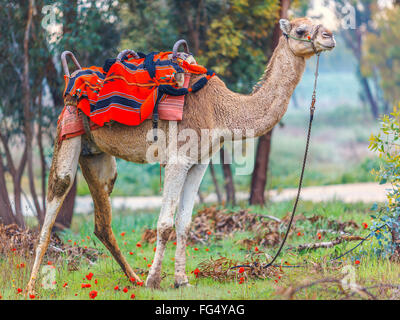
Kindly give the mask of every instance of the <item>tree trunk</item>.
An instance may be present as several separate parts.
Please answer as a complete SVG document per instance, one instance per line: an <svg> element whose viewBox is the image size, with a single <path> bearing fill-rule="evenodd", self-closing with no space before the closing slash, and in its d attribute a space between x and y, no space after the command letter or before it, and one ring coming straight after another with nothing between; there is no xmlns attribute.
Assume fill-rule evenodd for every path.
<svg viewBox="0 0 400 320"><path fill-rule="evenodd" d="M368 102L370 106L372 115L373 115L374 119L377 119L379 116L379 110L376 101L373 96L367 79L363 76L360 73L361 83L363 88Z"/></svg>
<svg viewBox="0 0 400 320"><path fill-rule="evenodd" d="M249 203L252 205L265 205L265 200L264 193L267 180L267 173L268 169L271 146L272 130L259 138L256 155L255 165L252 176L250 196ZM280 0L280 18L288 18L288 11L290 4L290 0ZM281 33L279 22L278 21L275 25L273 33L272 44L273 51L276 47L279 41Z"/></svg>
<svg viewBox="0 0 400 320"><path fill-rule="evenodd" d="M256 156L255 165L252 176L250 198L249 204L253 205L265 205L265 196L264 196L267 179L267 175L269 162L272 135L273 129L266 134L260 137L258 142Z"/></svg>
<svg viewBox="0 0 400 320"><path fill-rule="evenodd" d="M12 207L11 205L6 187L5 174L4 168L1 159L0 160L0 224L4 224L6 225L10 224L17 223L15 216L14 217Z"/></svg>
<svg viewBox="0 0 400 320"><path fill-rule="evenodd" d="M225 163L225 154L224 148L221 148L220 151L221 164L222 164L224 178L224 182L226 193L226 204L229 204L233 206L236 205L235 192L235 191L232 172L230 163Z"/></svg>
<svg viewBox="0 0 400 320"><path fill-rule="evenodd" d="M216 176L215 170L212 162L211 160L209 166L211 175L215 189L216 195L217 195L217 199L219 204L222 204L222 198L218 182Z"/></svg>

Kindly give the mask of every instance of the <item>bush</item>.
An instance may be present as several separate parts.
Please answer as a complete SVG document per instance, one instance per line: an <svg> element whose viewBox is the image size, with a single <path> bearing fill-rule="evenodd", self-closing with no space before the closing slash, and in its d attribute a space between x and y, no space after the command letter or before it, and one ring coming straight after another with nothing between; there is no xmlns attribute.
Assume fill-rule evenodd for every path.
<svg viewBox="0 0 400 320"><path fill-rule="evenodd" d="M383 228L379 230L375 231L375 236L381 247L377 250L382 250L386 254L400 253L399 231L400 201L400 108L400 103L390 115L384 115L381 119L381 127L378 135L371 135L369 148L373 151L377 152L381 161L380 170L372 170L379 179L381 184L389 183L391 186L387 195L387 203L379 209L376 204L373 209L377 214L372 216L373 220L372 230L376 230L380 226L386 224L387 228Z"/></svg>

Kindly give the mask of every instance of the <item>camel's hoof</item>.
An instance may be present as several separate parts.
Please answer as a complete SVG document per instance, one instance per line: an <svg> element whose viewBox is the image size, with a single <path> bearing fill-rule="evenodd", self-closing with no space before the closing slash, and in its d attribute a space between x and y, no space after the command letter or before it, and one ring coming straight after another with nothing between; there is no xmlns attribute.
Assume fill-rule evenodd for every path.
<svg viewBox="0 0 400 320"><path fill-rule="evenodd" d="M187 281L183 281L185 282L175 282L174 286L176 287L174 288L192 287L192 285Z"/></svg>
<svg viewBox="0 0 400 320"><path fill-rule="evenodd" d="M146 281L146 287L153 289L160 289L161 278L157 277L155 277L149 276Z"/></svg>

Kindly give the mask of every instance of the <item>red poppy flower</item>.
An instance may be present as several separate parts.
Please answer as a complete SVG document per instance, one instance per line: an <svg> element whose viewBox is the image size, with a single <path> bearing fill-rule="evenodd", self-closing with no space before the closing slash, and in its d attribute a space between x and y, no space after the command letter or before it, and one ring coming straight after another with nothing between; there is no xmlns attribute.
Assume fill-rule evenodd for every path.
<svg viewBox="0 0 400 320"><path fill-rule="evenodd" d="M155 248L154 246L153 251L156 252L156 247Z"/></svg>
<svg viewBox="0 0 400 320"><path fill-rule="evenodd" d="M67 287L68 283L66 281L63 285L64 288Z"/></svg>
<svg viewBox="0 0 400 320"><path fill-rule="evenodd" d="M23 264L22 262L20 265L21 268L24 268L25 266L24 262Z"/></svg>
<svg viewBox="0 0 400 320"><path fill-rule="evenodd" d="M89 297L92 299L96 298L96 297L98 293L96 290L91 290L93 291L89 292Z"/></svg>
<svg viewBox="0 0 400 320"><path fill-rule="evenodd" d="M365 230L366 229L368 228L368 224L364 222L363 224L362 222L362 224Z"/></svg>
<svg viewBox="0 0 400 320"><path fill-rule="evenodd" d="M317 235L318 239L321 239L322 237L321 233L318 232Z"/></svg>
<svg viewBox="0 0 400 320"><path fill-rule="evenodd" d="M133 252L129 252L130 256L131 255L135 254Z"/></svg>
<svg viewBox="0 0 400 320"><path fill-rule="evenodd" d="M90 240L90 236L87 236L87 239Z"/></svg>
<svg viewBox="0 0 400 320"><path fill-rule="evenodd" d="M196 247L196 248L193 249L196 251L200 250Z"/></svg>
<svg viewBox="0 0 400 320"><path fill-rule="evenodd" d="M135 294L131 294L130 298L133 299L135 299Z"/></svg>
<svg viewBox="0 0 400 320"><path fill-rule="evenodd" d="M136 246L138 247L142 247L141 243L137 243Z"/></svg>
<svg viewBox="0 0 400 320"><path fill-rule="evenodd" d="M211 235L212 233L213 232L209 231L208 230L207 235Z"/></svg>
<svg viewBox="0 0 400 320"><path fill-rule="evenodd" d="M30 294L29 297L30 299L34 299L35 297L35 295L34 294Z"/></svg>
<svg viewBox="0 0 400 320"><path fill-rule="evenodd" d="M136 282L136 279L132 277L131 276L130 280L132 283Z"/></svg>
<svg viewBox="0 0 400 320"><path fill-rule="evenodd" d="M245 271L244 267L240 267L238 272L241 273L243 273Z"/></svg>
<svg viewBox="0 0 400 320"><path fill-rule="evenodd" d="M17 288L17 292L18 294L22 292L23 290L21 288Z"/></svg>
<svg viewBox="0 0 400 320"><path fill-rule="evenodd" d="M15 252L16 250L16 248L12 248L11 251Z"/></svg>
<svg viewBox="0 0 400 320"><path fill-rule="evenodd" d="M146 265L150 268L152 265L150 264Z"/></svg>
<svg viewBox="0 0 400 320"><path fill-rule="evenodd" d="M143 286L144 282L142 280L141 282L137 282L137 285L142 286Z"/></svg>
<svg viewBox="0 0 400 320"><path fill-rule="evenodd" d="M360 264L360 262L361 261L357 260L355 262L356 265Z"/></svg>
<svg viewBox="0 0 400 320"><path fill-rule="evenodd" d="M201 271L197 268L192 272L194 273L196 278L198 278L198 276L200 272Z"/></svg>
<svg viewBox="0 0 400 320"><path fill-rule="evenodd" d="M88 283L86 284L87 283L82 283L81 286L81 288L90 288L91 286L92 285Z"/></svg>
<svg viewBox="0 0 400 320"><path fill-rule="evenodd" d="M126 233L124 232L123 231L120 235L123 237L124 237Z"/></svg>
<svg viewBox="0 0 400 320"><path fill-rule="evenodd" d="M71 238L70 240L69 238L68 242L72 242Z"/></svg>
<svg viewBox="0 0 400 320"><path fill-rule="evenodd" d="M48 261L47 263L48 265L52 265L53 264L52 261Z"/></svg>
<svg viewBox="0 0 400 320"><path fill-rule="evenodd" d="M89 282L92 278L94 274L91 272L85 276L88 281L89 279Z"/></svg>
<svg viewBox="0 0 400 320"><path fill-rule="evenodd" d="M309 40L312 38L309 36L306 38Z"/></svg>
<svg viewBox="0 0 400 320"><path fill-rule="evenodd" d="M94 284L98 284L98 280L96 278L94 282L96 283Z"/></svg>
<svg viewBox="0 0 400 320"><path fill-rule="evenodd" d="M114 287L114 289L115 291L119 290L119 286L118 285Z"/></svg>
<svg viewBox="0 0 400 320"><path fill-rule="evenodd" d="M255 248L256 253L257 252L259 251L259 250L257 246Z"/></svg>
<svg viewBox="0 0 400 320"><path fill-rule="evenodd" d="M125 287L124 286L123 292L126 293L128 292L128 289Z"/></svg>
<svg viewBox="0 0 400 320"><path fill-rule="evenodd" d="M208 252L209 250L209 248L207 248L204 250Z"/></svg>
<svg viewBox="0 0 400 320"><path fill-rule="evenodd" d="M177 245L177 242L173 242L173 245Z"/></svg>
<svg viewBox="0 0 400 320"><path fill-rule="evenodd" d="M301 236L302 235L300 231L299 233L298 231L297 236Z"/></svg>

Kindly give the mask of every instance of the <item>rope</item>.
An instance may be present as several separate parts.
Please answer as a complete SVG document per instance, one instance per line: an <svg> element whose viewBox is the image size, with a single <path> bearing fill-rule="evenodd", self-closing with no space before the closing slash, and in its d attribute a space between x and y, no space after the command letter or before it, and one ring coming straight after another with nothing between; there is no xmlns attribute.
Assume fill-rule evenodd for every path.
<svg viewBox="0 0 400 320"><path fill-rule="evenodd" d="M287 230L279 248L277 252L270 262L266 264L263 268L274 267L297 268L304 267L306 264L296 265L278 265L274 263L280 254L285 244L289 234L293 221L295 215L301 192L304 174L305 170L311 135L312 124L314 115L316 99L316 92L318 75L320 53L317 53L317 58L313 91L310 109L310 116L306 144L302 167L298 188L297 194L293 208L291 216ZM344 253L328 261L330 263L340 259L346 255L353 251L362 244L368 239L377 231L388 225L384 224L373 231L356 245ZM251 268L258 265L257 261L254 265L239 265L231 267L230 269L234 269L242 267L246 267Z"/></svg>
<svg viewBox="0 0 400 320"><path fill-rule="evenodd" d="M306 145L300 177L297 194L290 219L285 235L277 252L270 262L262 268L267 268L273 265L276 260L280 254L285 244L289 234L293 221L297 208L301 192L303 180L306 164L309 147L309 144L311 136L311 131L315 108L316 96L317 81L318 75L319 63L320 53L317 53L317 61L316 65L314 85L313 90L312 99L310 107L310 115L308 129ZM252 267L248 265L239 265L229 268L232 269L243 267Z"/></svg>

